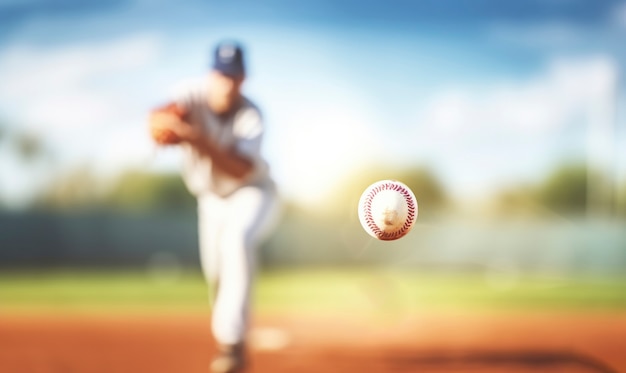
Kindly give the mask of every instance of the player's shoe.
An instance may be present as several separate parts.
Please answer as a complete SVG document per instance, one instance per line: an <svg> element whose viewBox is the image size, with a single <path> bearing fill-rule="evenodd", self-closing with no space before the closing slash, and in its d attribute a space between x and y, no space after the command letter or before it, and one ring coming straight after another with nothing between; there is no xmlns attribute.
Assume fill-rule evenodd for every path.
<svg viewBox="0 0 626 373"><path fill-rule="evenodd" d="M211 373L239 373L244 371L246 363L245 358L245 349L243 344L237 344L235 345L221 345L219 348L219 352L211 364Z"/></svg>

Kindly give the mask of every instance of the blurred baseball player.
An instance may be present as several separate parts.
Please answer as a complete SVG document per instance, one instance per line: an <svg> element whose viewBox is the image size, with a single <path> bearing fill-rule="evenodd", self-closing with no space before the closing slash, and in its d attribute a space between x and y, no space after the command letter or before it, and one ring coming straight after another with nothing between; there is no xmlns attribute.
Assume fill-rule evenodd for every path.
<svg viewBox="0 0 626 373"><path fill-rule="evenodd" d="M246 351L244 343L249 320L251 289L256 265L255 250L274 226L278 197L275 184L270 175L268 164L261 156L261 147L264 131L262 118L259 108L242 94L241 88L246 76L243 47L235 42L224 42L217 45L209 74L177 93L170 103L153 111L149 119L152 136L157 143L163 145L180 144L184 152L182 176L188 189L198 199L199 235L201 265L207 281L213 290L212 332L219 345L219 353L210 365L213 372L236 372L244 368Z"/></svg>

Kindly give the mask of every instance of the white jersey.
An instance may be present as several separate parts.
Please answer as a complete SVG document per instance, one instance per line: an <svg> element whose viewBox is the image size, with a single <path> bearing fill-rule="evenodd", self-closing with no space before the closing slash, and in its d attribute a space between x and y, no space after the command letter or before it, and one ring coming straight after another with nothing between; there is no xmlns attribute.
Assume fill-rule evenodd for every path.
<svg viewBox="0 0 626 373"><path fill-rule="evenodd" d="M264 128L260 111L251 101L244 97L242 105L235 113L224 118L216 115L207 104L207 92L208 86L206 78L179 90L175 95L174 102L186 110L188 122L205 133L221 147L234 149L239 155L246 157L253 162L254 170L243 180L237 179L213 167L211 158L201 154L188 144L183 145L183 179L190 192L197 196L208 193L212 193L224 197L229 195L241 187L249 185L260 185L271 183L268 164L263 158L261 152L261 146Z"/></svg>

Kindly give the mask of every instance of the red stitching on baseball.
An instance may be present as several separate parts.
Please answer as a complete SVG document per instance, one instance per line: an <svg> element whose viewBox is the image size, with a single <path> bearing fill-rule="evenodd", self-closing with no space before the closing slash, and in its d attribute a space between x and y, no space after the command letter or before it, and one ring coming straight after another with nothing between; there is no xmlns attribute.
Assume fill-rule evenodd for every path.
<svg viewBox="0 0 626 373"><path fill-rule="evenodd" d="M382 240L392 240L403 236L412 226L415 219L416 206L410 192L401 185L393 182L386 182L373 188L366 196L364 201L365 215L365 222L368 227L376 237ZM394 232L384 232L377 226L371 213L371 207L373 198L382 190L391 190L400 192L407 204L407 217L402 227Z"/></svg>

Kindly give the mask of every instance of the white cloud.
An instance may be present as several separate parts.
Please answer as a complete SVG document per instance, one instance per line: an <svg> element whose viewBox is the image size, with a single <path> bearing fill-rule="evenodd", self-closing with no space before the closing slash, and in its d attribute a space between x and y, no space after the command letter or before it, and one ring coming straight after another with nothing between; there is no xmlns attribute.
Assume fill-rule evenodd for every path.
<svg viewBox="0 0 626 373"><path fill-rule="evenodd" d="M31 126L45 136L53 139L58 134L65 136L78 130L94 131L120 122L120 119L137 118L137 113L123 112L133 107L124 102L124 92L100 86L94 87L92 82L115 74L135 71L151 63L157 58L160 48L160 42L156 37L148 35L139 35L98 44L79 44L51 49L19 44L7 48L0 55L0 97L3 111L24 125Z"/></svg>
<svg viewBox="0 0 626 373"><path fill-rule="evenodd" d="M45 99L36 101L31 104L29 110L24 113L23 120L27 123L43 124L58 133L59 131L66 134L71 131L78 130L87 126L97 125L100 118L109 118L115 109L114 103L102 96L91 92L81 92L77 90L73 92L62 93Z"/></svg>
<svg viewBox="0 0 626 373"><path fill-rule="evenodd" d="M556 60L552 62L546 73L530 81L501 84L475 90L460 88L435 94L420 114L419 121L436 133L446 135L498 129L516 135L522 134L541 135L559 128L567 124L598 99L607 99L612 92L611 88L617 80L615 63L608 57L597 57L581 60Z"/></svg>
<svg viewBox="0 0 626 373"><path fill-rule="evenodd" d="M105 169L118 168L138 157L148 147L140 145L148 137L139 131L145 119L145 108L137 104L145 101L140 98L133 100L128 90L133 88L133 83L125 79L139 74L159 56L161 45L159 39L151 35L137 35L101 43L75 44L51 48L20 44L10 45L0 52L0 110L3 116L11 119L9 125L27 127L22 129L34 133L44 139L57 155L61 168L93 161L94 166ZM10 185L5 185L6 190L17 190Z"/></svg>
<svg viewBox="0 0 626 373"><path fill-rule="evenodd" d="M417 115L415 133L397 140L406 148L413 147L418 158L434 159L436 167L446 175L448 184L453 188L453 192L463 195L489 192L500 185L545 169L546 164L559 141L554 139L563 135L565 129L578 123L588 123L595 110L613 99L612 87L616 81L616 65L609 57L600 56L580 59L555 59L543 73L530 80L491 85L478 88L456 87L434 94ZM584 141L580 146L582 155L585 151Z"/></svg>
<svg viewBox="0 0 626 373"><path fill-rule="evenodd" d="M3 83L0 87L0 98L7 100L29 100L46 97L61 91L67 91L75 88L90 78L102 73L138 68L154 60L159 53L159 42L157 38L147 35L141 35L121 39L101 44L80 44L47 50L41 47L18 45L7 48L0 56L0 79Z"/></svg>

